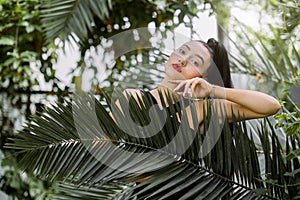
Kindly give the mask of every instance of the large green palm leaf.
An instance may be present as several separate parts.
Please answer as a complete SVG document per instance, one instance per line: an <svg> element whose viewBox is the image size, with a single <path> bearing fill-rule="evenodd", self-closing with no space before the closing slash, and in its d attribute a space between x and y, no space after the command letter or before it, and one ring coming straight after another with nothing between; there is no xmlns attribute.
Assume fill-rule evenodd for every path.
<svg viewBox="0 0 300 200"><path fill-rule="evenodd" d="M106 183L108 182L103 183L99 183L91 185L89 184L81 184L80 187L77 185L73 183L65 182L59 182L52 186L52 191L49 191L45 197L45 199L49 199L64 200L76 199L80 200L85 199L83 200L92 199L126 199L131 194L126 192L130 188L130 184L129 186L125 185L126 184L122 185L121 184L116 182Z"/></svg>
<svg viewBox="0 0 300 200"><path fill-rule="evenodd" d="M171 195L179 195L183 198L192 199L197 198L214 199L223 197L233 199L244 198L263 199L268 197L257 194L253 189L263 187L260 176L259 166L253 141L247 137L248 133L242 123L234 123L232 133L226 119L223 133L217 143L209 154L203 158L198 153L204 137L199 130L195 132L196 136L189 148L181 155L179 150L189 142L190 137L187 127L183 126L180 142L161 150L177 134L172 127L178 119L168 117L163 134L149 138L133 137L121 130L107 112L108 107L102 106L99 101L95 100L90 95L83 98L78 98L73 105L69 103L61 104L46 109L44 114L33 117L32 122L19 134L19 138L8 144L7 147L16 149L19 157L19 163L21 168L32 172L44 179L63 181L67 184L71 182L76 185L87 184L92 186L103 183L111 184L116 182L123 186L135 184L136 180L151 176L147 180L124 192L130 196L137 193L141 198L147 196L151 199L163 198L175 198ZM131 105L134 111L131 115L135 116L143 122L145 114L152 105L149 101L142 109L134 101ZM140 135L139 129L128 125L127 129ZM119 112L118 120L128 121L128 117ZM214 114L206 116L205 127L207 127ZM136 153L128 155L119 154L119 149ZM128 103L125 97L120 98L121 106ZM97 119L91 118L90 111L96 111ZM194 123L196 124L196 113L193 112ZM73 191L80 196L82 190ZM76 116L81 121L76 126ZM80 130L84 130L85 136L79 134ZM78 110L75 106L79 106L83 109ZM148 102L144 96L143 102ZM182 118L182 123L187 119Z"/></svg>
<svg viewBox="0 0 300 200"><path fill-rule="evenodd" d="M112 8L112 0L100 0L102 1L94 0L73 0L59 1L61 0L45 1L43 0L42 3L41 13L42 21L48 42L54 41L54 39L59 38L66 41L70 37L76 41L79 39L80 41L84 41L95 25L95 17L96 17L103 21L108 18L109 12Z"/></svg>

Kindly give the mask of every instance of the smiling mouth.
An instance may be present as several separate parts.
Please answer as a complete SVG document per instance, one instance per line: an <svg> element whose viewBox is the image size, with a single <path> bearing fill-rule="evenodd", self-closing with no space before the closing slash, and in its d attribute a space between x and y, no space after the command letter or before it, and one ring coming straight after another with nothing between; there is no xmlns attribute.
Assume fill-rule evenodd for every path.
<svg viewBox="0 0 300 200"><path fill-rule="evenodd" d="M177 64L172 64L173 67L176 71L181 72L181 67Z"/></svg>

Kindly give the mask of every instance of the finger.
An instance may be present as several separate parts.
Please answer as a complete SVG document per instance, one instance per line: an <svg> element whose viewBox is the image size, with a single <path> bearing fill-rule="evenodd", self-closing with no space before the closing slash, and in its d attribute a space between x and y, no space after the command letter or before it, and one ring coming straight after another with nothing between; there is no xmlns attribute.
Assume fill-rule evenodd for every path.
<svg viewBox="0 0 300 200"><path fill-rule="evenodd" d="M191 85L191 88L195 88L197 86L195 85L200 85L200 87L203 82L202 79L196 79L198 80L193 81Z"/></svg>
<svg viewBox="0 0 300 200"><path fill-rule="evenodd" d="M176 92L180 91L180 90L186 83L186 81L182 81L175 87L174 91Z"/></svg>
<svg viewBox="0 0 300 200"><path fill-rule="evenodd" d="M177 84L183 81L186 81L184 80L168 80L168 82L175 84Z"/></svg>
<svg viewBox="0 0 300 200"><path fill-rule="evenodd" d="M191 90L194 95L195 95L195 87L198 85L200 85L201 88L201 80L199 79L194 81L193 81L191 85Z"/></svg>
<svg viewBox="0 0 300 200"><path fill-rule="evenodd" d="M188 94L188 93L190 86L190 82L186 82L184 89L183 96L187 96Z"/></svg>

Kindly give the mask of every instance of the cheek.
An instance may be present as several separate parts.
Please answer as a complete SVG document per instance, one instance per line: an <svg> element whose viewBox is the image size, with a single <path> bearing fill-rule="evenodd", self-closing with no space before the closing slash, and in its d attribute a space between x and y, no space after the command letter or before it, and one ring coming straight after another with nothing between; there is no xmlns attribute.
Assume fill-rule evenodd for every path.
<svg viewBox="0 0 300 200"><path fill-rule="evenodd" d="M186 70L184 75L186 79L191 79L197 77L202 77L200 70L195 69L195 67L192 67Z"/></svg>

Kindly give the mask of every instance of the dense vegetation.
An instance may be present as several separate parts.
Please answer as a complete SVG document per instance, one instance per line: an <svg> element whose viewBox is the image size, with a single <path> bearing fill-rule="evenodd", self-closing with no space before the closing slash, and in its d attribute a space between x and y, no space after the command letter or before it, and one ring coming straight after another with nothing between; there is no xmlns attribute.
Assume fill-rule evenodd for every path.
<svg viewBox="0 0 300 200"><path fill-rule="evenodd" d="M232 133L227 129L216 146L205 162L206 168L195 165L197 158L193 153L183 155L181 164L168 165L158 169L152 169L142 176L151 174L154 178L148 182L150 186L140 195L145 195L159 184L166 186L155 194L153 198L162 197L162 193L171 195L172 191L184 190L183 185L192 183L184 182L188 177L193 180L198 189L193 193L186 192L188 196L207 194L206 198L212 199L216 196L254 196L258 198L278 198L282 199L299 198L299 154L300 113L297 93L300 81L299 74L300 66L299 39L300 3L282 0L256 1L246 4L239 1L213 1L191 0L185 1L153 0L133 1L105 0L101 1L93 0L82 1L76 0L61 1L31 0L0 0L0 90L1 94L0 115L1 149L5 157L2 161L4 171L1 175L0 187L2 191L19 199L58 198L128 198L135 183L126 179L130 175L109 171L90 155L81 143L60 144L70 141L80 141L80 137L75 134L70 104L65 102L70 93L81 90L84 72L91 70L95 75L91 81L92 88L101 98L95 103L101 120L109 107L101 104L105 94L109 94L116 85L129 86L133 85L142 88L152 88L153 76L159 78L161 71L161 65L167 55L158 54L156 50L162 47L154 45L147 50L139 48L120 57L111 65L102 66L106 72L104 79L99 80L99 69L93 65L91 53L94 49L106 47L108 38L124 31L146 27L154 24L157 28L157 34L164 38L181 24L191 29L191 37L197 37L192 21L201 12L207 12L217 16L219 39L227 44L230 50L232 71L251 77L250 87L268 92L281 100L282 110L275 117L250 123L237 123ZM54 65L57 61L57 51L66 47L69 43L78 45L80 56L77 65L71 73L73 83L66 85L57 78ZM260 28L249 27L231 13L231 8L260 10ZM120 131L113 134L113 124L107 120L108 136L98 135L100 137L131 142L134 146L127 146L131 151L141 144L150 149L152 142L132 141ZM142 164L136 166L137 160L127 159L127 169L143 168ZM41 125L50 129L41 129L33 125L21 128L25 120ZM158 160L152 160L152 167L169 158L163 154L157 156ZM58 106L51 109L42 110L50 102L57 102ZM215 163L215 159L227 159L227 165L223 166L223 162ZM244 147L237 145L229 149L233 140ZM99 151L109 147L96 145ZM134 34L126 39L134 41ZM57 127L57 121L61 121L61 126L65 128ZM190 148L190 152L197 152L197 149ZM123 162L115 158L119 166ZM47 118L42 113L47 113L51 117ZM164 140L153 140L158 144ZM86 163L97 168L87 167ZM32 119L31 114L37 114ZM142 148L137 151L147 151ZM211 191L221 191L216 194ZM233 176L238 180L232 181ZM234 152L231 156L227 152Z"/></svg>

